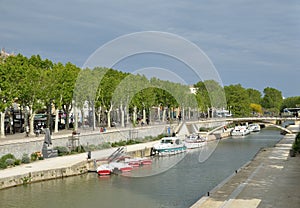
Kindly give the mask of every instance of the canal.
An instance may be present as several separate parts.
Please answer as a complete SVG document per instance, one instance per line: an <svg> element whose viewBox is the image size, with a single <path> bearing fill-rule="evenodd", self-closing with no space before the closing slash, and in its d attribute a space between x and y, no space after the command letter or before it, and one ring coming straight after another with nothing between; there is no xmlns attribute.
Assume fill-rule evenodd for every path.
<svg viewBox="0 0 300 208"><path fill-rule="evenodd" d="M260 148L274 146L282 137L277 130L265 129L259 133L253 134L243 137L231 138L220 140L215 150L207 160L199 163L199 158L205 149L192 150L187 153L163 158L156 158L151 166L140 168L135 170L129 175L123 176L119 175L115 175L108 177L100 177L93 173L89 173L84 175L37 183L6 189L0 191L0 208L7 208L11 207L26 208L50 208L57 207L70 208L93 207L109 208L114 207L130 208L135 207L151 208L156 207L163 208L167 207L174 208L180 208L189 207L200 198L247 162L253 158ZM203 148L209 148L215 145L212 143Z"/></svg>

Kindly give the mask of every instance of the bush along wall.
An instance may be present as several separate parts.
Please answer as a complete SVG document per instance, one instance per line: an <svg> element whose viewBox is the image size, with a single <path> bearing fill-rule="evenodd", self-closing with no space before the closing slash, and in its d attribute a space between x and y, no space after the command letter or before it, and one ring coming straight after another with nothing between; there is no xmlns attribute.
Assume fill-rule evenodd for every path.
<svg viewBox="0 0 300 208"><path fill-rule="evenodd" d="M295 140L293 144L292 148L295 152L296 153L300 153L300 131L296 136Z"/></svg>

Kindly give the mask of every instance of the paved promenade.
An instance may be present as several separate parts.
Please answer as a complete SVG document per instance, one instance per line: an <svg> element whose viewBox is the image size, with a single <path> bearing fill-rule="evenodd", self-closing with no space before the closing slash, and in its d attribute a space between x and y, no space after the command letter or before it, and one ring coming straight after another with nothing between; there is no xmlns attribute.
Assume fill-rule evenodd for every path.
<svg viewBox="0 0 300 208"><path fill-rule="evenodd" d="M300 156L294 157L289 157L289 151L294 140L294 135L287 135L273 148L266 148L259 152L253 161L241 169L223 185L212 190L209 197L203 197L191 207L194 208L199 207L204 208L227 207L239 208L241 207L252 208L256 207L265 208L283 207L298 208L300 204Z"/></svg>
<svg viewBox="0 0 300 208"><path fill-rule="evenodd" d="M82 154L77 154L59 157L51 158L33 162L28 164L23 164L19 166L14 167L0 170L0 181L7 178L17 176L23 175L36 172L52 170L57 169L62 169L72 167L72 166L82 162L87 161L87 153L80 153ZM44 140L44 135L40 135L39 137L31 136L33 137L27 137L23 134L18 134L14 135L9 135L4 139L2 139L1 144L13 143L30 141L35 140ZM114 152L118 148L112 148L108 149L94 151L91 152L91 159L101 159L106 158ZM143 143L127 146L125 150L128 152L140 150L151 147L158 141L154 141L156 142ZM64 131L53 135L53 138L57 137L70 136L71 131Z"/></svg>

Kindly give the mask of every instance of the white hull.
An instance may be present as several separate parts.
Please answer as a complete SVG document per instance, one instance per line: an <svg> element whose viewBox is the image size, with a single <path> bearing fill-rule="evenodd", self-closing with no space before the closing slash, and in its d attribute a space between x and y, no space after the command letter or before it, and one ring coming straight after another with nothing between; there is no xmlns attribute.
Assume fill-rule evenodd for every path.
<svg viewBox="0 0 300 208"><path fill-rule="evenodd" d="M181 140L175 137L166 137L161 139L160 143L153 145L154 153L161 156L178 154L186 151L186 147L181 141Z"/></svg>
<svg viewBox="0 0 300 208"><path fill-rule="evenodd" d="M185 142L185 145L187 149L192 149L199 148L205 145L207 143L205 142Z"/></svg>
<svg viewBox="0 0 300 208"><path fill-rule="evenodd" d="M261 129L259 124L250 124L249 127L250 132L259 132Z"/></svg>
<svg viewBox="0 0 300 208"><path fill-rule="evenodd" d="M250 131L247 126L236 126L231 132L231 136L244 136L250 134Z"/></svg>

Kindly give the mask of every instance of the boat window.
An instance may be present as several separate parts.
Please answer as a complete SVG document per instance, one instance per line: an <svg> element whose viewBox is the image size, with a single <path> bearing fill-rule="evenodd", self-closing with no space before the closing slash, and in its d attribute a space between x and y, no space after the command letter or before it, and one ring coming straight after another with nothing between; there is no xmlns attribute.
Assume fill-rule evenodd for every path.
<svg viewBox="0 0 300 208"><path fill-rule="evenodd" d="M166 140L162 140L161 143L167 143L165 144L170 143L173 141L169 139L164 139Z"/></svg>

